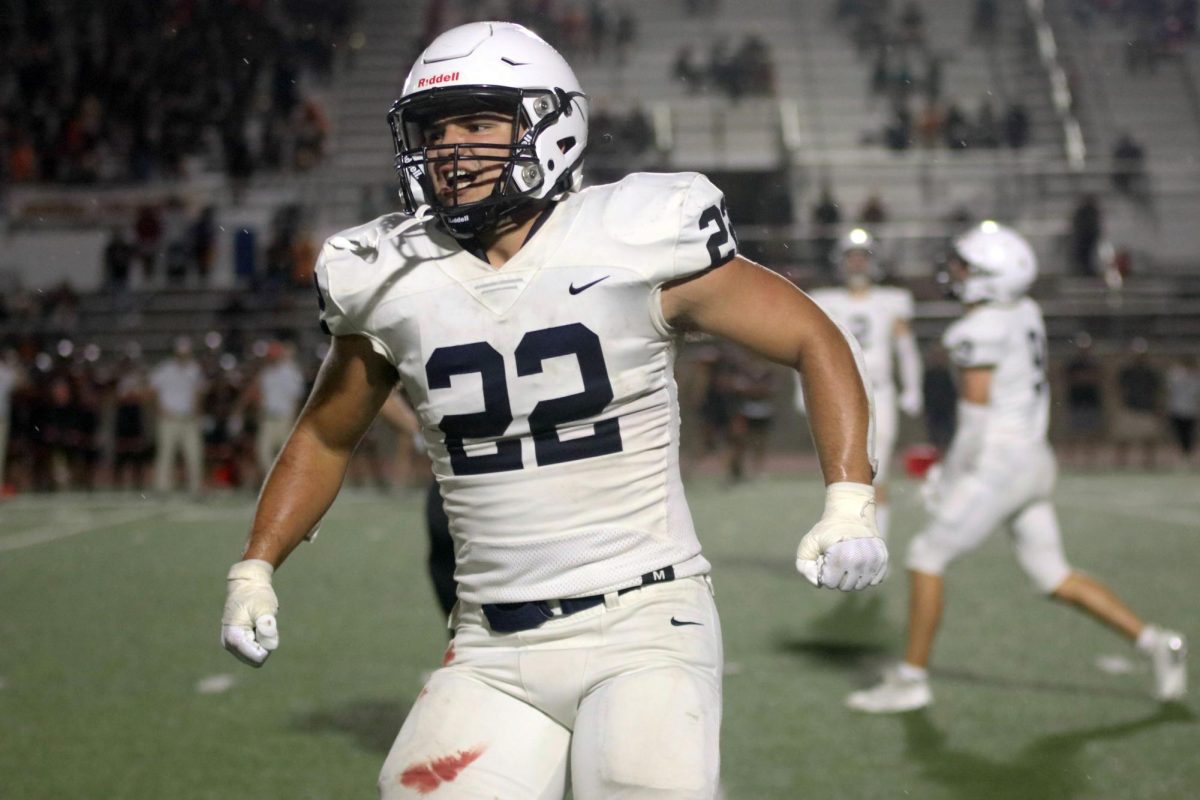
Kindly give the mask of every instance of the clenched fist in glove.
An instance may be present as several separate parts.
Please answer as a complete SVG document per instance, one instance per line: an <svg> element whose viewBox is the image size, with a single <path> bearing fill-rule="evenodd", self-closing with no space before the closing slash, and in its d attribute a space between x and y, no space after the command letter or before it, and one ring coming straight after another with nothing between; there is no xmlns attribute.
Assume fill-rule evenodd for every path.
<svg viewBox="0 0 1200 800"><path fill-rule="evenodd" d="M278 603L272 584L273 566L266 561L254 559L236 563L230 570L227 577L227 597L222 619L221 640L224 647L240 660L254 667L260 667L279 644L276 618Z"/></svg>
<svg viewBox="0 0 1200 800"><path fill-rule="evenodd" d="M873 486L858 483L840 482L827 486L825 509L821 519L802 539L797 550L796 561L797 570L816 586L844 591L855 591L880 583L886 574L888 559L886 544L878 537L875 520L875 495Z"/></svg>

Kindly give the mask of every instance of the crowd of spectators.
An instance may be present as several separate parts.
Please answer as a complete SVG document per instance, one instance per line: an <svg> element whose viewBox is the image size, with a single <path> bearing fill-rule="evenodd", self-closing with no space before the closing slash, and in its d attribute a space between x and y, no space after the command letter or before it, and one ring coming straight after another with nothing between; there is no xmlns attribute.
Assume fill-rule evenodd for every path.
<svg viewBox="0 0 1200 800"><path fill-rule="evenodd" d="M735 102L746 96L770 96L776 93L775 69L769 46L759 35L751 33L744 36L736 47L732 47L727 37L718 37L711 41L705 62L701 62L693 44L685 44L677 52L672 65L672 77L682 85L688 93L693 95L708 91L719 92Z"/></svg>
<svg viewBox="0 0 1200 800"><path fill-rule="evenodd" d="M1094 25L1097 18L1104 18L1125 32L1124 61L1128 74L1153 74L1162 60L1176 57L1184 47L1196 40L1199 3L1195 0L1071 0L1070 7L1073 18L1078 24L1086 28Z"/></svg>
<svg viewBox="0 0 1200 800"><path fill-rule="evenodd" d="M229 231L218 224L217 209L211 205L192 207L179 197L172 197L161 203L146 203L139 207L131 224L113 226L103 253L104 288L119 294L131 288L184 287L202 288L208 285L216 254L218 236L227 236L233 240L232 268L239 285L277 290L289 286L309 286L316 257L316 244L310 231L304 210L298 205L282 206L275 214L264 236L252 227Z"/></svg>
<svg viewBox="0 0 1200 800"><path fill-rule="evenodd" d="M915 146L927 149L944 148L953 151L962 151L970 149L994 149L1006 147L1018 152L1030 142L1030 117L1027 108L1018 100L1009 103L1002 114L998 113L990 98L986 97L981 100L977 110L972 116L955 101L945 105L938 101L927 101L915 117L907 100L893 104L891 117L882 131L881 139L890 150L903 151Z"/></svg>
<svg viewBox="0 0 1200 800"><path fill-rule="evenodd" d="M13 492L112 489L165 493L182 489L194 494L219 489L257 490L311 388L326 344L297 348L284 334L243 344L234 338L212 330L197 342L180 336L167 357L146 358L133 340L120 353L103 353L95 346L18 337L0 351L0 495ZM1194 357L1167 359L1150 354L1145 340L1135 339L1128 355L1098 360L1090 351L1090 337L1078 336L1079 352L1059 365L1057 386L1065 413L1060 434L1066 460L1078 466L1096 466L1105 450L1105 463L1153 468L1169 460L1184 466L1197 464L1196 422L1200 412L1200 370ZM696 410L700 424L686 449L689 466L715 461L732 482L760 474L780 408L790 385L776 368L736 348L701 341L680 361L681 400ZM356 481L386 488L410 472L413 442L406 436L390 441L382 428L369 434L353 473ZM942 355L936 348L928 355L927 436L943 447L952 430L954 389Z"/></svg>
<svg viewBox="0 0 1200 800"><path fill-rule="evenodd" d="M445 30L468 22L486 20L506 20L528 27L556 48L571 62L606 61L622 67L626 62L639 34L639 22L628 2L612 2L603 0L441 0L430 0L426 6L423 33L414 43L414 55Z"/></svg>
<svg viewBox="0 0 1200 800"><path fill-rule="evenodd" d="M328 124L311 85L329 75L337 41L346 31L353 5L352 0L281 0L169 0L151 3L130 0L90 3L79 0L10 0L0 22L0 51L5 52L6 68L0 75L0 170L9 182L45 181L86 183L148 180L218 170L243 180L259 169L305 169L320 159Z"/></svg>
<svg viewBox="0 0 1200 800"><path fill-rule="evenodd" d="M881 99L888 105L888 118L881 130L866 132L863 143L881 143L893 151L903 151L915 146L926 149L941 148L952 150L1008 148L1019 151L1030 142L1031 122L1029 109L1018 99L998 107L991 97L983 97L974 112L963 107L958 100L944 97L946 55L927 39L925 11L916 0L911 0L896 11L888 0L838 0L834 14L862 58L871 60L868 91L871 102ZM969 44L992 45L997 27L997 7L994 0L977 0L973 13Z"/></svg>
<svg viewBox="0 0 1200 800"><path fill-rule="evenodd" d="M0 407L9 421L7 449L8 491L84 490L114 488L166 492L182 486L195 493L207 488L257 488L281 444L279 429L289 428L315 376L321 353L299 354L291 343L278 339L256 341L244 350L231 348L227 339L214 330L195 348L188 337L177 338L172 355L154 362L143 357L140 346L132 340L123 353L107 354L94 345L78 346L64 338L47 353L35 339L22 339L1 354Z"/></svg>
<svg viewBox="0 0 1200 800"><path fill-rule="evenodd" d="M64 280L47 290L34 291L26 288L17 281L9 279L5 281L0 292L0 325L10 329L43 331L63 336L69 336L77 330L79 322L80 296L68 281Z"/></svg>
<svg viewBox="0 0 1200 800"><path fill-rule="evenodd" d="M625 112L612 112L600 104L595 104L589 119L588 150L589 158L599 161L607 160L617 160L623 163L642 156L652 149L655 139L653 125L645 109L638 105Z"/></svg>

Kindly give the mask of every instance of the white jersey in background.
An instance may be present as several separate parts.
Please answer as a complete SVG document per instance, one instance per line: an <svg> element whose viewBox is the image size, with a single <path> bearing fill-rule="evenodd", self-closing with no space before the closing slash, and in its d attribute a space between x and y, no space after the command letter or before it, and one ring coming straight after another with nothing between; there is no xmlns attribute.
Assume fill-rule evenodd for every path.
<svg viewBox="0 0 1200 800"><path fill-rule="evenodd" d="M455 538L459 597L472 603L499 603L591 595L639 584L642 575L674 565L676 578L708 572L683 493L678 461L679 412L673 375L675 341L662 316L659 295L663 283L720 265L737 252L720 193L703 175L687 174L632 174L618 183L590 188L561 200L512 260L496 270L432 224L415 224L404 214L391 214L327 240L316 268L324 323L334 335L363 335L396 367L424 429Z"/></svg>
<svg viewBox="0 0 1200 800"><path fill-rule="evenodd" d="M874 419L873 450L877 462L875 477L877 485L887 482L899 425L896 397L894 352L897 340L895 333L897 323L911 321L914 306L911 292L903 288L873 285L864 292L855 295L847 288L833 287L814 290L810 296L826 313L854 337L861 347L867 376L872 390ZM882 535L886 537L888 526L885 498L876 509ZM800 382L797 375L797 406L802 402ZM883 517L878 515L883 508Z"/></svg>
<svg viewBox="0 0 1200 800"><path fill-rule="evenodd" d="M880 392L895 394L894 362L895 330L897 322L907 322L912 319L914 306L912 294L904 288L886 286L872 286L863 293L856 295L846 288L834 287L814 290L809 295L826 313L854 335L862 350L868 375L878 399Z"/></svg>
<svg viewBox="0 0 1200 800"><path fill-rule="evenodd" d="M1040 308L1034 300L1024 297L1011 304L992 303L976 307L951 325L943 336L943 343L958 368L993 367L988 406L988 418L983 444L984 448L1046 442L1049 416L1049 388L1046 377L1046 332Z"/></svg>

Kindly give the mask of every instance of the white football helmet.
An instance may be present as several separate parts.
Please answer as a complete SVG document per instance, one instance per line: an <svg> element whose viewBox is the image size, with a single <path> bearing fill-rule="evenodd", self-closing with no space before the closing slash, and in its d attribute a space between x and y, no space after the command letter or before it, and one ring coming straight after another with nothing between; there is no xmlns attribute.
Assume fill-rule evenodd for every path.
<svg viewBox="0 0 1200 800"><path fill-rule="evenodd" d="M954 241L954 256L966 266L966 277L952 281L953 292L963 303L996 302L1013 302L1026 294L1036 278L1037 270L1036 255L1026 239L1009 227L988 220L972 228Z"/></svg>
<svg viewBox="0 0 1200 800"><path fill-rule="evenodd" d="M837 254L838 260L837 269L843 283L853 288L865 286L883 279L882 270L880 266L877 241L869 232L862 228L854 228L839 240ZM854 253L862 253L865 257L865 261L859 261L852 265L849 261L849 256Z"/></svg>
<svg viewBox="0 0 1200 800"><path fill-rule="evenodd" d="M436 38L417 59L389 116L396 150L396 168L401 180L401 193L410 214L421 204L428 204L452 234L465 238L492 227L524 202L558 199L582 186L582 158L587 144L589 105L570 66L555 49L525 27L508 22L478 22L455 27ZM510 113L514 120L512 141L507 145L484 144L424 145L423 128L431 121L480 108ZM502 170L489 197L458 205L457 194L447 203L439 202L430 180L433 167L450 162L457 171L461 148L468 148L470 160L503 164Z"/></svg>

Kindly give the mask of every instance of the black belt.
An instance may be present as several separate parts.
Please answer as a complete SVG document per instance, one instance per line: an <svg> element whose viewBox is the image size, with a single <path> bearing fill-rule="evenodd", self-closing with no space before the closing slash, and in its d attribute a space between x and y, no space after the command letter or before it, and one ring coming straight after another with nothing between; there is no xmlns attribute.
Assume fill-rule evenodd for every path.
<svg viewBox="0 0 1200 800"><path fill-rule="evenodd" d="M544 600L507 603L483 604L482 608L492 630L498 633L512 633L537 628L547 621L556 617L565 617L604 603L604 594L550 601ZM669 582L676 579L673 565L642 575L640 584L619 590L617 594L625 594L651 584ZM551 603L556 603L561 612L555 615Z"/></svg>

